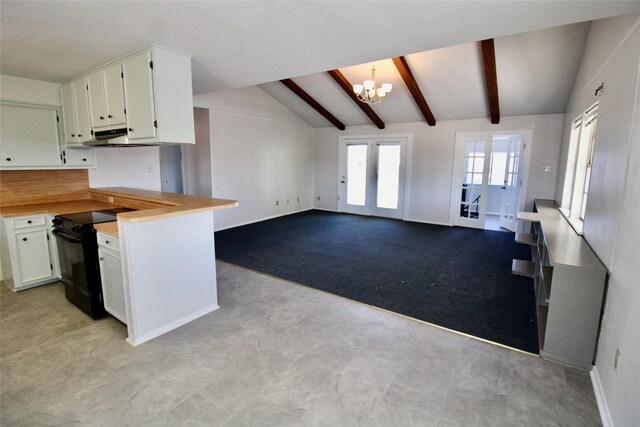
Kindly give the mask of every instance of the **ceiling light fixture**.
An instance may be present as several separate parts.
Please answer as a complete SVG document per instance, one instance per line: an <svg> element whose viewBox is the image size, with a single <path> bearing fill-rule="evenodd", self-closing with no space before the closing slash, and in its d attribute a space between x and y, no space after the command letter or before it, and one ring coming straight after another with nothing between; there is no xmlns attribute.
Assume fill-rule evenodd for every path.
<svg viewBox="0 0 640 427"><path fill-rule="evenodd" d="M377 86L375 76L375 65L374 63L371 72L371 80L366 80L361 84L353 84L353 90L357 97L362 102L372 104L378 103L385 99L392 89L392 84L388 83L383 83L379 89Z"/></svg>

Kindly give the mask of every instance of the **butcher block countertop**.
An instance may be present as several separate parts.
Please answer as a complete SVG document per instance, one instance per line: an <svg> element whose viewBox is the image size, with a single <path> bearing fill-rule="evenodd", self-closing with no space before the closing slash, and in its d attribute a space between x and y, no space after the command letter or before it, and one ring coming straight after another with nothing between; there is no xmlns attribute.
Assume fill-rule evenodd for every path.
<svg viewBox="0 0 640 427"><path fill-rule="evenodd" d="M108 202L138 210L118 214L118 220L126 222L142 222L200 212L225 209L236 207L238 203L234 200L210 198L146 190L142 190L123 187L112 187L108 188L90 188L91 199Z"/></svg>
<svg viewBox="0 0 640 427"><path fill-rule="evenodd" d="M62 215L83 212L107 209L112 209L118 207L116 205L89 199L42 203L11 206L4 206L0 207L0 215L7 217L47 213L55 215Z"/></svg>
<svg viewBox="0 0 640 427"><path fill-rule="evenodd" d="M210 198L123 187L109 187L107 188L90 188L86 197L78 200L6 206L0 206L0 214L6 217L45 213L60 215L73 213L122 207L135 209L131 212L119 213L117 217L119 221L130 222L141 222L207 211L237 207L237 201L233 200ZM96 225L96 229L112 234L117 235L117 222Z"/></svg>

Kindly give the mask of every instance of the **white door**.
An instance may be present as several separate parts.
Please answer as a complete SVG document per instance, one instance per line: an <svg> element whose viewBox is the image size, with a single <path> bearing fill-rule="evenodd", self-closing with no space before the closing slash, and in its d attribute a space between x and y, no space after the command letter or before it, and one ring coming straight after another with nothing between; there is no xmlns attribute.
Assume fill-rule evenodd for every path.
<svg viewBox="0 0 640 427"><path fill-rule="evenodd" d="M523 142L520 134L509 138L507 155L504 174L504 184L501 188L502 195L500 217L500 227L504 228L513 232L516 232L517 213L519 206L519 201L521 181L520 176Z"/></svg>
<svg viewBox="0 0 640 427"><path fill-rule="evenodd" d="M61 92L63 116L64 141L69 144L73 144L78 142L77 137L77 130L76 125L77 121L76 116L74 85L72 82L61 86Z"/></svg>
<svg viewBox="0 0 640 427"><path fill-rule="evenodd" d="M75 116L77 121L76 125L77 135L76 133L77 142L84 142L92 139L92 132L90 120L89 106L87 90L86 79L82 78L73 82L74 89L73 93L75 106Z"/></svg>
<svg viewBox="0 0 640 427"><path fill-rule="evenodd" d="M107 123L111 126L118 125L125 125L126 121L123 86L123 81L121 64L119 63L106 68L103 72Z"/></svg>
<svg viewBox="0 0 640 427"><path fill-rule="evenodd" d="M454 225L476 228L484 228L488 190L489 164L491 149L491 136L485 134L469 135L457 134L456 139L455 152L456 166L454 176L454 187L452 193L452 209L454 217Z"/></svg>
<svg viewBox="0 0 640 427"><path fill-rule="evenodd" d="M154 97L151 62L151 52L146 52L127 59L122 63L122 67L124 78L124 92L127 109L127 115L129 130L128 139L152 138L156 137Z"/></svg>
<svg viewBox="0 0 640 427"><path fill-rule="evenodd" d="M15 235L19 263L20 267L21 283L15 285L22 285L31 282L51 277L53 268L51 263L47 236L47 232L44 228L30 231L18 232Z"/></svg>
<svg viewBox="0 0 640 427"><path fill-rule="evenodd" d="M106 110L106 102L104 92L103 73L102 71L98 71L87 76L86 82L87 86L87 91L90 109L90 121L92 128L97 128L104 127L108 125Z"/></svg>
<svg viewBox="0 0 640 427"><path fill-rule="evenodd" d="M340 192L339 211L344 212L393 218L403 218L404 181L406 138L373 138L345 139L341 141L340 153L341 173L339 180Z"/></svg>
<svg viewBox="0 0 640 427"><path fill-rule="evenodd" d="M122 322L127 324L126 308L125 303L123 275L121 261L119 254L100 248L98 250L100 265L100 270L105 310Z"/></svg>

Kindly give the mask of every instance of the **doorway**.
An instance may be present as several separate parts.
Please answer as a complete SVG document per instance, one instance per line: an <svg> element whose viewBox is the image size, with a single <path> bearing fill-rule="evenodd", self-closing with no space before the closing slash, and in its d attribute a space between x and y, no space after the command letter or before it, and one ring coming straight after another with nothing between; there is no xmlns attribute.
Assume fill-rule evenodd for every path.
<svg viewBox="0 0 640 427"><path fill-rule="evenodd" d="M339 139L339 162L340 166L338 212L402 219L403 215L405 171L405 154L408 137L354 137Z"/></svg>
<svg viewBox="0 0 640 427"><path fill-rule="evenodd" d="M516 131L510 132L459 133L456 136L454 160L454 175L452 193L451 213L453 225L476 228L509 231L517 231L517 212L524 209L526 189L526 174L528 158L525 143L532 138L532 131Z"/></svg>

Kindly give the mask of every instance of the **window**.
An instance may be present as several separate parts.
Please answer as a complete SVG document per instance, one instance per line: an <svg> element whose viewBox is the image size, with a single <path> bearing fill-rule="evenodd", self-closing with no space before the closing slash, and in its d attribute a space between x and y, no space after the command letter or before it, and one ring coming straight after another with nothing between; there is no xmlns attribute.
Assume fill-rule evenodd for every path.
<svg viewBox="0 0 640 427"><path fill-rule="evenodd" d="M596 103L573 122L571 130L569 152L562 201L561 210L578 233L582 233L582 226L585 216L589 190L595 141L595 132L597 120L597 112L598 104Z"/></svg>

